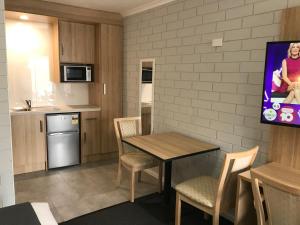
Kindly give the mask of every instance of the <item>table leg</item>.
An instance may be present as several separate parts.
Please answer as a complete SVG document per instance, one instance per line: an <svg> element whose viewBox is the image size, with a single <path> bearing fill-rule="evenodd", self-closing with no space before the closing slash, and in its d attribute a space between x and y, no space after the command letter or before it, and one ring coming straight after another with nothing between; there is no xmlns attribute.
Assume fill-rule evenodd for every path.
<svg viewBox="0 0 300 225"><path fill-rule="evenodd" d="M171 187L172 168L172 161L166 161L165 163L165 167L164 184L164 195L166 202L169 202L170 201Z"/></svg>

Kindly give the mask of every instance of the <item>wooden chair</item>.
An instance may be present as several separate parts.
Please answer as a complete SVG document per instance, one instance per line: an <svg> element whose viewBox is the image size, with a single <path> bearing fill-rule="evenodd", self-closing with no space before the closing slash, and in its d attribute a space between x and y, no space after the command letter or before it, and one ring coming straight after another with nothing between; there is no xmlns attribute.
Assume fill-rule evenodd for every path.
<svg viewBox="0 0 300 225"><path fill-rule="evenodd" d="M257 173L251 169L251 180L254 199L257 216L258 225L300 225L300 190L290 186L280 181ZM286 176L290 176L287 173ZM273 172L276 173L276 171Z"/></svg>
<svg viewBox="0 0 300 225"><path fill-rule="evenodd" d="M237 174L249 169L252 166L257 154L258 146L248 151L233 153L228 153L226 154L222 170L219 179L214 178L212 177L204 176L191 179L179 184L175 186L176 192L176 204L175 225L180 225L181 219L181 200L203 211L208 214L213 216L213 225L219 225L219 217L220 211L225 211L230 208L234 207L235 203L236 189L237 183L236 185ZM226 190L226 195L222 195ZM221 206L221 201L222 203L222 209Z"/></svg>
<svg viewBox="0 0 300 225"><path fill-rule="evenodd" d="M135 181L135 177L137 171L138 173L138 181L141 181L141 171L158 166L159 166L159 193L162 189L162 163L157 160L151 156L138 150L127 151L122 141L123 138L127 138L132 136L141 135L141 117L130 117L128 118L118 118L114 119L114 123L115 131L117 139L119 154L118 174L117 179L118 181L118 185L120 185L122 173L122 167L124 167L130 171L131 171L131 190L130 201L134 203Z"/></svg>

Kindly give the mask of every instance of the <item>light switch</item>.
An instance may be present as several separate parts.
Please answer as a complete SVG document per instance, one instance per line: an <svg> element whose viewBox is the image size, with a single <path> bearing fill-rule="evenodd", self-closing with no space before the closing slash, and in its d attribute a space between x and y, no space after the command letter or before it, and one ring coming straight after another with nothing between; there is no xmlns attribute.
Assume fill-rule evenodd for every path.
<svg viewBox="0 0 300 225"><path fill-rule="evenodd" d="M223 38L219 38L217 39L213 39L212 42L212 46L215 47L219 47L223 46Z"/></svg>

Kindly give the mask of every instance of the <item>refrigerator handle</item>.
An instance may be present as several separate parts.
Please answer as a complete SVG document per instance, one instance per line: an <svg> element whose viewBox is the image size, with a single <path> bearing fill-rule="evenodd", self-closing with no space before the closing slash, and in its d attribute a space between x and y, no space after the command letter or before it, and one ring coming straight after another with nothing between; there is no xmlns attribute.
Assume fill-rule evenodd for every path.
<svg viewBox="0 0 300 225"><path fill-rule="evenodd" d="M62 135L66 135L66 133L51 133L53 134L48 134L48 136L55 136Z"/></svg>

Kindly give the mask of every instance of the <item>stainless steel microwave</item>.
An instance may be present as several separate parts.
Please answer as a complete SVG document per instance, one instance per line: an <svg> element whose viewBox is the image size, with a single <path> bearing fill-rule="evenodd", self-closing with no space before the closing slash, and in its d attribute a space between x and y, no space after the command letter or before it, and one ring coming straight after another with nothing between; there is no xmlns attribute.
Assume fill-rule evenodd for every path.
<svg viewBox="0 0 300 225"><path fill-rule="evenodd" d="M79 64L62 64L60 65L61 81L64 82L92 82L93 80L93 65L87 64L83 65Z"/></svg>

